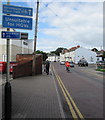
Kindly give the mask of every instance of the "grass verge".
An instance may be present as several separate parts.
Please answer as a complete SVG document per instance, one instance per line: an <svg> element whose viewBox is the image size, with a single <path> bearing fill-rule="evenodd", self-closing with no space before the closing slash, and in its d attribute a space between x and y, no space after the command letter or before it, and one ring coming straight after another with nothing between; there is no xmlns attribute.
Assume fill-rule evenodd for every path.
<svg viewBox="0 0 105 120"><path fill-rule="evenodd" d="M105 72L105 69L96 69L96 71L98 71Z"/></svg>

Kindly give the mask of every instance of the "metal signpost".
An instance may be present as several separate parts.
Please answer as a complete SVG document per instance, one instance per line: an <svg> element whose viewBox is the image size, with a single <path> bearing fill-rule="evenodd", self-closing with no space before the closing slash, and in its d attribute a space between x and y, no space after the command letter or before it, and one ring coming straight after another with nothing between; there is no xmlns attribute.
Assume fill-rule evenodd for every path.
<svg viewBox="0 0 105 120"><path fill-rule="evenodd" d="M1 35L2 33L1 37L2 36L3 39L20 39L21 37L21 36L20 32L14 32L2 31Z"/></svg>
<svg viewBox="0 0 105 120"><path fill-rule="evenodd" d="M10 32L10 28L23 29L32 30L32 18L23 17L11 16L9 15L11 14L16 15L29 16L33 16L33 10L32 8L28 8L15 6L11 6L10 4L10 0L8 0L7 3L7 5L3 5L3 13L7 15L3 15L2 23L2 27L8 28L7 29L7 31L3 31L2 34L2 38L7 38L7 67L6 82L4 90L5 89L4 101L5 99L4 104L5 108L4 109L4 113L5 113L4 117L5 117L4 119L6 120L11 119L11 98L12 100L11 91L11 86L9 81L10 77L10 73L9 69L10 65L10 39L19 39L21 35L19 34L21 33L15 32Z"/></svg>

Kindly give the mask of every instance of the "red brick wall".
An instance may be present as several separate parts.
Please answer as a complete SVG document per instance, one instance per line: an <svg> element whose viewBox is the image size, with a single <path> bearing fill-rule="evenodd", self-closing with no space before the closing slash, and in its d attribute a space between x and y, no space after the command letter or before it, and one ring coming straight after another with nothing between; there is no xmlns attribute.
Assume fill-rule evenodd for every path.
<svg viewBox="0 0 105 120"><path fill-rule="evenodd" d="M16 59L19 64L18 65L13 67L13 77L14 79L19 77L23 77L32 75L32 70L33 60L31 60L33 57L33 55L17 55ZM36 55L35 71L35 75L42 74L42 55Z"/></svg>

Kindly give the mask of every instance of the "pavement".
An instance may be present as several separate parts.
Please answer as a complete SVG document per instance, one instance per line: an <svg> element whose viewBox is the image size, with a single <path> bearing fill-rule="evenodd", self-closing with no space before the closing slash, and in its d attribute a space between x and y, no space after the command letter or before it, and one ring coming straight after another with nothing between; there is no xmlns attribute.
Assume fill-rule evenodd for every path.
<svg viewBox="0 0 105 120"><path fill-rule="evenodd" d="M15 79L11 81L12 93L12 118L64 118L63 110L62 107L61 103L57 89L57 87L55 83L55 80L53 74L50 69L50 73L49 75L45 75L47 74L43 72L43 74L42 75L32 76Z"/></svg>
<svg viewBox="0 0 105 120"><path fill-rule="evenodd" d="M32 76L24 77L16 79L12 79L10 83L11 83L12 91L12 118L49 118L56 118L58 119L65 118L65 115L63 110L61 101L57 86L55 80L52 70L50 68L50 73L48 76L43 70L42 75ZM5 82L5 75L3 79L3 82ZM92 72L94 70L88 70Z"/></svg>

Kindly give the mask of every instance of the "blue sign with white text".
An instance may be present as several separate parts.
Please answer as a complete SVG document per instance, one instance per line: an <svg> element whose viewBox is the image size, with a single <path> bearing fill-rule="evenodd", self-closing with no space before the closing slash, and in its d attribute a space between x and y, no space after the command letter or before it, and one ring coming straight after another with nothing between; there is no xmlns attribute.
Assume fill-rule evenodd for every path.
<svg viewBox="0 0 105 120"><path fill-rule="evenodd" d="M7 39L20 39L21 37L21 36L20 32L14 32L2 31L2 36L1 34L2 38Z"/></svg>
<svg viewBox="0 0 105 120"><path fill-rule="evenodd" d="M10 28L23 29L32 30L32 18L21 17L11 16L3 15L2 26L6 28Z"/></svg>
<svg viewBox="0 0 105 120"><path fill-rule="evenodd" d="M33 16L33 9L31 8L21 7L9 5L3 5L3 13L6 14L11 14L18 15L29 16Z"/></svg>

